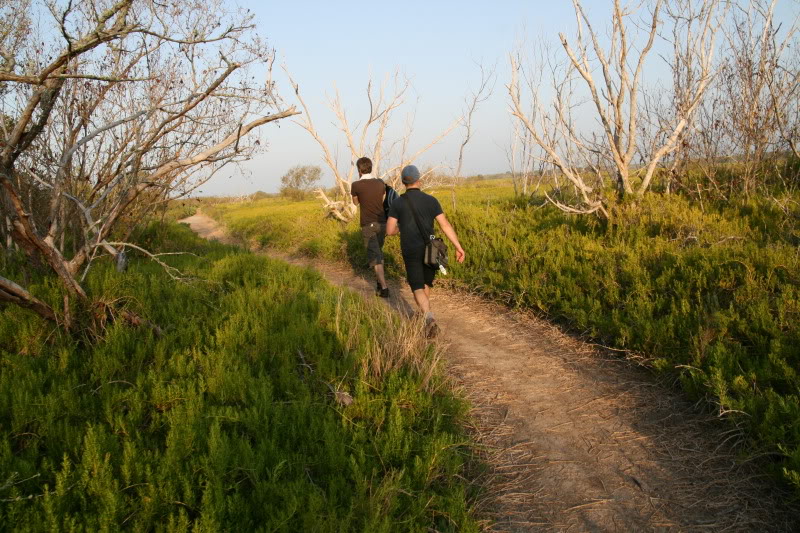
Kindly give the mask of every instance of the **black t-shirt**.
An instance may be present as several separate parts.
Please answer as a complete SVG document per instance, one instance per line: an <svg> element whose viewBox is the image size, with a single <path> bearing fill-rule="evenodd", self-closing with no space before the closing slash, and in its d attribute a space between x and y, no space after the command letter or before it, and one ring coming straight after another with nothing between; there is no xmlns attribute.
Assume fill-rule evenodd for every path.
<svg viewBox="0 0 800 533"><path fill-rule="evenodd" d="M443 213L440 202L434 197L425 193L418 189L410 189L393 202L388 215L397 219L400 230L401 248L403 255L423 253L426 242L434 232L434 218ZM407 195L415 208L426 239L424 241L408 204Z"/></svg>

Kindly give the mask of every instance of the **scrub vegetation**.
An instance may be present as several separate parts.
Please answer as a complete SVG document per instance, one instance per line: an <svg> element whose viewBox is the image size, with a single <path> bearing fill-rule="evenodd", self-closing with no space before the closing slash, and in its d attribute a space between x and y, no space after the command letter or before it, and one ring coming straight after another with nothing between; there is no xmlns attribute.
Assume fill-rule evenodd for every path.
<svg viewBox="0 0 800 533"><path fill-rule="evenodd" d="M800 288L800 195L790 191L704 202L676 194L649 194L635 202L621 202L610 206L611 219L569 215L548 205L544 197L515 195L512 185L506 180L467 181L454 189L435 189L468 255L464 265L453 264L449 284L467 291L480 293L516 307L535 310L607 345L644 356L650 366L677 378L691 398L704 398L737 425L744 426L751 438L752 452L769 456L765 466L800 491ZM245 204L218 204L204 209L229 227L234 234L253 243L364 266L365 259L358 243L358 226L323 219L319 205L312 202L290 204L283 200L263 200ZM402 277L397 239L387 239L388 273Z"/></svg>
<svg viewBox="0 0 800 533"><path fill-rule="evenodd" d="M348 291L330 286L317 273L196 238L187 227L169 223L142 231L135 240L153 250L190 252L195 255L160 256L187 279L178 283L147 257L133 258L126 273L117 272L111 260L96 261L85 282L92 298L132 309L163 331L108 319L90 338L66 332L33 313L9 305L0 311L0 517L1 528L16 531L224 531L474 531L479 528L469 509L478 494L465 479L477 464L464 425L467 403L454 394L439 369L437 348L419 339L389 311ZM64 289L50 276L29 279L32 292L45 302L58 302ZM19 275L25 264L3 255L2 270Z"/></svg>

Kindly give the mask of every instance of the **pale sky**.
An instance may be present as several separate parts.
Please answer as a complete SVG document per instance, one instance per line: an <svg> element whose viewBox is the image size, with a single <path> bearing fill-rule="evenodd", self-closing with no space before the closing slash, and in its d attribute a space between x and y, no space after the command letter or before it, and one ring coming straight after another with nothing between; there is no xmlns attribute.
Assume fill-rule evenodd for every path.
<svg viewBox="0 0 800 533"><path fill-rule="evenodd" d="M425 145L461 115L464 97L477 87L481 74L476 62L490 67L496 63L498 76L492 97L479 108L475 117L475 133L465 153L464 174L503 172L507 166L504 148L510 134L505 84L509 74L508 55L521 35L569 30L573 16L570 2L511 1L481 2L437 1L392 3L357 1L296 0L291 2L261 3L255 10L259 31L277 51L277 64L285 63L299 85L316 125L334 151L338 145L341 156L349 158L343 138L332 123L335 119L327 104L336 84L355 123L364 113L366 84L371 74L376 82L399 70L411 79L412 86L403 109L395 116L399 126L416 107L414 135L411 140L411 152ZM204 194L240 194L262 190L273 193L280 187L280 176L297 163L321 165L326 183L332 183L331 172L325 167L320 148L306 131L285 120L279 127L270 126L267 135L269 150L246 165L249 175L232 172L230 177L217 176L202 188ZM455 131L418 163L423 165L454 161L463 133ZM292 90L280 72L275 73L281 92L290 103L294 103Z"/></svg>
<svg viewBox="0 0 800 533"><path fill-rule="evenodd" d="M350 159L344 140L334 124L335 117L326 104L337 86L353 123L364 117L366 84L371 75L376 82L399 70L411 80L412 86L402 110L394 118L399 127L416 108L414 133L409 148L410 153L425 145L461 115L465 97L476 89L481 75L477 63L496 68L497 76L492 97L481 105L474 118L474 135L465 152L463 175L499 173L508 170L505 150L509 143L511 128L506 85L510 77L509 54L523 38L529 50L543 38L558 47L558 33L574 34L575 18L571 1L497 0L493 2L412 0L401 3L354 1L295 0L260 4L254 8L259 32L277 52L276 66L285 63L299 85L317 128L330 145L345 161ZM235 169L226 176L217 176L202 188L202 195L229 195L278 190L281 176L291 167L298 164L321 165L324 184L332 184L331 172L325 167L321 149L305 130L285 119L279 126L269 125L265 133L270 150L245 165L245 173ZM454 163L464 133L456 129L448 138L416 162L419 166ZM588 0L584 2L599 29L608 27L611 0ZM279 90L289 103L296 103L288 83L276 67ZM788 19L796 6L795 0L783 0L779 10ZM660 60L653 55L651 73L659 69Z"/></svg>

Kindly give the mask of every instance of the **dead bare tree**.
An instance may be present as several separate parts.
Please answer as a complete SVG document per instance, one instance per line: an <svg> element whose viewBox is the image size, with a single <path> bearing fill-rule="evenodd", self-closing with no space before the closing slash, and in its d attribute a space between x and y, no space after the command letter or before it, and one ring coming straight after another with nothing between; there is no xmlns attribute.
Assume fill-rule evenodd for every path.
<svg viewBox="0 0 800 533"><path fill-rule="evenodd" d="M508 146L505 151L510 170L512 185L515 195L524 194L527 189L528 178L530 174L532 155L527 149L528 146L533 146L532 140L524 138L531 136L527 129L521 128L518 120L513 119L511 124L512 128L511 138ZM531 157L526 157L529 153Z"/></svg>
<svg viewBox="0 0 800 533"><path fill-rule="evenodd" d="M514 194L525 196L538 190L545 176L552 167L548 165L547 158L543 156L543 149L537 144L530 131L515 114L512 109L511 122L511 133L508 145L504 149L509 167ZM539 111L537 107L541 102L539 95L539 90L543 81L544 68L539 68L529 65L522 74L531 93L531 106L526 115L531 120L535 120ZM535 64L539 66L550 66L554 80L557 75L550 60L552 51L547 41L542 39L532 49L536 52ZM522 56L519 52L513 60L519 66L518 73L522 68ZM557 174L553 174L554 188L559 190L560 186ZM520 51L524 46L521 44L516 46ZM537 184L531 189L535 178Z"/></svg>
<svg viewBox="0 0 800 533"><path fill-rule="evenodd" d="M783 142L790 150L796 161L800 159L800 56L796 54L787 54L786 58L777 66L775 75L770 79L769 89L773 107L776 111L776 122ZM799 45L796 38L792 46L796 51Z"/></svg>
<svg viewBox="0 0 800 533"><path fill-rule="evenodd" d="M664 5L664 10L667 21L664 39L672 45L672 55L663 57L669 64L672 77L671 86L662 87L660 84L646 88L643 92L643 109L639 139L639 154L643 168L663 151L665 193L669 193L674 183L678 183L693 157L690 139L697 128L697 118L712 92L718 69L714 65L714 57L716 36L710 23L717 25L725 18L731 4L726 3L719 9L713 3L690 0L672 0Z"/></svg>
<svg viewBox="0 0 800 533"><path fill-rule="evenodd" d="M543 158L537 156L538 147L533 140L529 131L521 125L519 120L515 118L512 121L512 131L509 143L505 150L511 176L512 185L515 195L527 196L538 191L544 178L546 170L546 165ZM558 188L558 183L554 183L555 187Z"/></svg>
<svg viewBox="0 0 800 533"><path fill-rule="evenodd" d="M40 301L18 282L0 276L0 300L29 308L45 318L62 324L70 314L70 299L87 305L92 300L81 282L93 261L105 252L121 259L124 249L137 247L114 237L129 234L132 211L140 215L151 207L191 192L223 168L251 157L260 147L260 140L250 133L268 123L297 114L294 108L283 108L269 76L274 54L254 34L250 15L243 12L227 13L220 2L190 1L163 5L150 0L87 0L83 2L0 3L0 89L3 121L0 132L0 179L3 214L8 223L10 238L32 264L41 264L57 276L65 289L64 309L60 312L53 304ZM22 21L32 29L21 36L11 30ZM43 13L40 26L30 23L32 11ZM255 81L256 71L267 74L266 84Z"/></svg>
<svg viewBox="0 0 800 533"><path fill-rule="evenodd" d="M461 123L464 130L464 136L459 146L456 168L452 172L451 181L451 198L452 208L456 210L456 198L455 187L462 178L462 173L464 154L465 148L472 139L473 131L473 118L479 106L484 102L490 98L494 88L495 74L495 66L489 69L485 68L482 64L478 64L481 73L480 80L477 90L470 94L465 100L465 105L462 116Z"/></svg>
<svg viewBox="0 0 800 533"><path fill-rule="evenodd" d="M673 66L692 75L682 87L684 93L675 97L681 104L669 121L659 121L660 132L651 136L658 141L642 153L637 141L640 129L643 75L650 54L664 24L665 0L653 0L642 28L631 22L644 4L622 5L620 0L613 1L609 39L601 39L580 1L573 0L578 31L572 42L562 33L559 39L568 59L564 64L551 63L551 87L554 93L553 102L547 105L541 100L539 90L522 70L519 58L511 56L512 80L509 86L512 113L530 133L533 141L543 152L542 158L571 183L577 195L577 205L568 205L552 198L552 202L563 210L574 213L601 213L607 217L602 191L598 188L606 176L612 176L619 196L632 194L641 195L648 190L656 170L664 157L675 149L712 78L712 65L720 0L677 0L667 6L667 14L687 9L682 19L669 17L672 23L681 27L672 34L677 37L673 44L682 63ZM579 108L586 113L589 107L598 120L599 131L585 133L576 126L575 115ZM533 113L523 107L520 78L525 78L533 101ZM586 96L576 89L579 81ZM595 184L586 183L591 176Z"/></svg>
<svg viewBox="0 0 800 533"><path fill-rule="evenodd" d="M608 213L603 205L602 191L598 192L598 184L602 189L602 182L590 184L586 181L592 177L583 170L590 167L598 178L602 176L601 169L595 164L590 151L579 136L573 113L574 107L571 103L575 98L575 81L572 69L551 62L546 65L542 62L534 68L523 69L521 54L511 55L511 81L507 87L511 98L511 114L526 132L520 139L529 141L525 151L547 166L554 168L572 185L576 197L572 207L545 193L549 200L559 208L572 213L594 213L598 211L607 217ZM544 101L541 93L543 76L546 66L550 66L551 83L556 95L552 103L552 109ZM522 104L523 90L527 90L530 105L525 109Z"/></svg>
<svg viewBox="0 0 800 533"><path fill-rule="evenodd" d="M350 195L350 186L355 177L355 161L360 157L367 155L373 160L373 174L384 180L388 179L397 184L400 169L429 150L447 136L460 122L455 121L432 140L411 155L407 150L413 130L413 122L409 122L403 137L390 139L386 137L393 118L405 102L405 95L410 85L408 80L396 72L391 80L392 91L388 79L376 87L370 78L367 83L366 94L369 112L363 122L352 125L338 89L329 104L337 119L339 128L345 139L348 151L346 171L340 167L338 159L314 124L309 108L303 98L298 84L286 70L287 74L304 113L302 119L294 121L312 136L322 150L325 163L333 174L340 199L330 199L321 188L316 191L323 203L328 215L343 222L351 220L357 212ZM387 160L395 162L386 165Z"/></svg>
<svg viewBox="0 0 800 533"><path fill-rule="evenodd" d="M726 30L727 52L721 66L720 100L725 105L724 118L731 144L731 154L737 157L742 192L749 194L766 179L765 172L770 172L770 166L765 163L779 154L782 142L797 155L797 108L800 79L797 68L796 50L793 45L797 45L797 20L786 26L774 20L777 0L753 0L736 6L731 23Z"/></svg>
<svg viewBox="0 0 800 533"><path fill-rule="evenodd" d="M304 112L303 119L294 121L313 137L322 150L325 163L332 172L339 192L340 200L330 200L322 189L317 189L317 194L324 203L329 215L344 222L348 221L356 214L356 208L349 196L350 188L355 170L355 161L368 151L373 154L373 167L377 169L381 157L385 132L394 111L402 105L405 93L409 86L408 80L402 79L397 72L394 76L394 92L388 97L386 93L386 82L375 89L371 79L367 83L366 95L369 103L369 112L365 122L361 125L357 143L341 101L341 97L337 89L330 105L339 120L339 126L346 138L347 145L350 152L349 164L346 171L340 169L336 158L314 124L310 111L300 92L299 85L284 67ZM367 138L374 128L378 128L373 140ZM369 140L370 146L366 147Z"/></svg>
<svg viewBox="0 0 800 533"><path fill-rule="evenodd" d="M757 0L729 3L729 15L722 27L725 36L716 66L717 74L697 112L694 122L684 140L687 155L701 174L701 182L683 188L686 193L694 195L705 194L724 200L737 193L750 194L771 179L786 182L786 171L792 169L784 164L789 154L797 158L798 137L800 130L800 81L798 55L791 51L798 46L798 19L779 22L774 18L778 0Z"/></svg>

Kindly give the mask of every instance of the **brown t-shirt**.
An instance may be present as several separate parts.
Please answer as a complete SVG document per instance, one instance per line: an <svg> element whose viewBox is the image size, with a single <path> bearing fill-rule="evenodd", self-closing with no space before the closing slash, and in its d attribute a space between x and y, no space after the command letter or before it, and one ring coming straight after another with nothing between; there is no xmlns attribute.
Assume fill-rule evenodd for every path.
<svg viewBox="0 0 800 533"><path fill-rule="evenodd" d="M360 225L363 226L375 222L383 224L387 221L383 206L383 200L385 192L385 184L381 179L373 178L362 178L351 184L351 192L352 196L357 197L360 205Z"/></svg>

